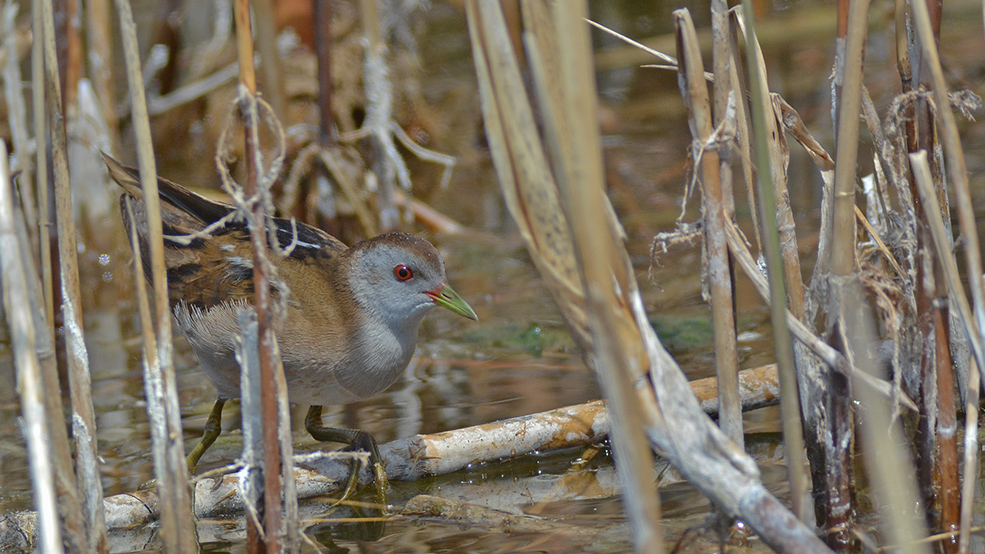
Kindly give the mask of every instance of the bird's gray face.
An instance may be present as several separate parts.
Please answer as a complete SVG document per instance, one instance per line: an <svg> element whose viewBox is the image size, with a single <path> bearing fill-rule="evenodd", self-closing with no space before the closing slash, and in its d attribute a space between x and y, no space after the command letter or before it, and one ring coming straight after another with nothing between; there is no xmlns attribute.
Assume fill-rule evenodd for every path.
<svg viewBox="0 0 985 554"><path fill-rule="evenodd" d="M446 286L444 265L436 249L428 242L410 235L389 234L369 240L354 247L353 270L350 274L350 286L356 301L369 312L394 328L417 325L425 313L436 306L436 300Z"/></svg>

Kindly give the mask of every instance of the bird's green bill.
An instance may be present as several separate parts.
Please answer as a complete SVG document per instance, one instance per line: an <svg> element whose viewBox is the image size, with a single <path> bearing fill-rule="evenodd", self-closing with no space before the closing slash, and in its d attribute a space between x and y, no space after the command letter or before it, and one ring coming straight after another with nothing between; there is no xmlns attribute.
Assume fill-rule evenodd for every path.
<svg viewBox="0 0 985 554"><path fill-rule="evenodd" d="M454 313L473 320L477 321L478 317L470 305L457 293L449 286L449 285L445 284L434 291L428 293L434 300L436 305L446 308Z"/></svg>

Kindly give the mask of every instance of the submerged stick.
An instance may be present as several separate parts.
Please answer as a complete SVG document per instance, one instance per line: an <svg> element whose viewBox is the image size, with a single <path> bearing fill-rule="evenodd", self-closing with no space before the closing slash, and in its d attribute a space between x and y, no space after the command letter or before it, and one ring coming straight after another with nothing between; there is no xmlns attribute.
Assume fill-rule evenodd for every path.
<svg viewBox="0 0 985 554"><path fill-rule="evenodd" d="M410 436L379 446L390 478L395 481L411 481L467 469L474 464L547 453L602 443L608 438L609 421L604 402L596 401L435 434ZM334 494L343 489L349 470L348 458L327 452L300 453L295 458L310 469L296 469L299 499ZM145 524L159 517L160 504L155 491L141 490L109 497L104 501L109 529L118 531ZM243 503L238 497L236 475L223 475L216 490L214 479L198 478L195 487L195 514L200 517L209 517L221 514L242 513ZM743 392L743 410L751 410L778 404L779 389L775 366L771 365L739 372ZM20 512L5 520L0 517L0 546L21 547L36 529L37 513ZM717 414L717 385L715 377L690 382L704 413Z"/></svg>

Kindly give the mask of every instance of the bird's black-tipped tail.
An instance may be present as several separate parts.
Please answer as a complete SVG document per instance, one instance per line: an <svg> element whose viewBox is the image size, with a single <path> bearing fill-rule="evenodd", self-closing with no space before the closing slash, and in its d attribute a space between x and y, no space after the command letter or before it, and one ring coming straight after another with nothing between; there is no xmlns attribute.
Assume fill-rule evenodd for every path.
<svg viewBox="0 0 985 554"><path fill-rule="evenodd" d="M158 176L158 189L159 197L163 201L162 212L170 211L181 214L185 220L189 216L199 220L203 227L215 222L229 214L233 209L232 207L209 199L188 189L183 186ZM143 192L140 182L139 171L135 168L124 165L104 152L102 156L109 172L110 177L118 184L131 196L139 200L143 200ZM166 224L168 219L166 214L162 214ZM186 234L192 230L185 230Z"/></svg>
<svg viewBox="0 0 985 554"><path fill-rule="evenodd" d="M139 199L143 197L138 174L134 169L123 165L117 160L106 153L101 151L102 158L107 167L111 179L125 189L127 193L134 197Z"/></svg>

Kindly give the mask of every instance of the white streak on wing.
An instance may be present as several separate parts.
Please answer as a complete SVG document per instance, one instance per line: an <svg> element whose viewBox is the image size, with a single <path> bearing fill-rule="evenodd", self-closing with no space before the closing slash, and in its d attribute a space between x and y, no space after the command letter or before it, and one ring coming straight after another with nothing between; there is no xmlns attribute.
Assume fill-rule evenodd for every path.
<svg viewBox="0 0 985 554"><path fill-rule="evenodd" d="M225 258L234 265L246 268L253 268L253 263L251 259L241 256L228 256Z"/></svg>
<svg viewBox="0 0 985 554"><path fill-rule="evenodd" d="M295 239L295 245L299 247L307 248L312 249L319 249L320 245L303 241L299 239ZM277 231L280 233L284 233L294 238L294 234L292 230L285 229L277 227Z"/></svg>
<svg viewBox="0 0 985 554"><path fill-rule="evenodd" d="M234 251L235 249L235 245L233 244L225 244L220 246L220 250L225 251Z"/></svg>

